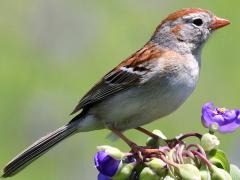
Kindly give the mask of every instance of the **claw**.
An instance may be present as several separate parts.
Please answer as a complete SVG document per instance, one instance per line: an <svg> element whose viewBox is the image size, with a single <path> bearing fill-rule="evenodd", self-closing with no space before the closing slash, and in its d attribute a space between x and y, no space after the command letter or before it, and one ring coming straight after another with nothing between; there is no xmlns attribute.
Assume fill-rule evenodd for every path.
<svg viewBox="0 0 240 180"><path fill-rule="evenodd" d="M135 158L138 163L143 163L146 158L150 157L154 154L160 154L164 153L162 152L158 149L152 149L147 147L141 146L139 146L133 143L131 146L131 151L133 154Z"/></svg>
<svg viewBox="0 0 240 180"><path fill-rule="evenodd" d="M174 138L173 139L165 140L165 141L170 148L172 148L176 146L181 140Z"/></svg>
<svg viewBox="0 0 240 180"><path fill-rule="evenodd" d="M145 149L143 147L136 145L138 144L133 143L131 146L131 151L134 155L138 163L140 163L144 162L144 158L143 155L145 152L144 153Z"/></svg>

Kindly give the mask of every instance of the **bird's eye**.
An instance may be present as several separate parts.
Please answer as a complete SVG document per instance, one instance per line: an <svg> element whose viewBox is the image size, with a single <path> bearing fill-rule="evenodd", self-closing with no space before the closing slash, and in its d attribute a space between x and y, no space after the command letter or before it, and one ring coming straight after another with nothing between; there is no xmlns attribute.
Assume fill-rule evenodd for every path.
<svg viewBox="0 0 240 180"><path fill-rule="evenodd" d="M203 24L203 20L199 18L198 19L194 19L192 23L197 26L201 26Z"/></svg>

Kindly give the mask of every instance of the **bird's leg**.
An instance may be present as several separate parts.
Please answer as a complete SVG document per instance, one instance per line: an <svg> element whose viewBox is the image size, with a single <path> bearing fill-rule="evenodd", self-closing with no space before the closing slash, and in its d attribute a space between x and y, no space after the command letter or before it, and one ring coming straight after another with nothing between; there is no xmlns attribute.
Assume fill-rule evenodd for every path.
<svg viewBox="0 0 240 180"><path fill-rule="evenodd" d="M139 127L135 128L135 129L153 138L157 140L159 139L163 140L166 144L167 145L170 147L174 147L180 140L173 138L175 139L168 139L170 140L166 139L163 139L155 134L141 127Z"/></svg>
<svg viewBox="0 0 240 180"><path fill-rule="evenodd" d="M124 137L123 133L118 130L114 128L110 128L110 130L120 138L126 143L127 143L129 147L130 147L132 152L136 155L136 160L139 162L143 162L143 154L147 153L146 152L144 147L139 146L135 143L130 140L125 136Z"/></svg>
<svg viewBox="0 0 240 180"><path fill-rule="evenodd" d="M138 128L134 128L137 130L153 138L157 140L157 139L161 138L160 137L153 133L141 127L136 127Z"/></svg>
<svg viewBox="0 0 240 180"><path fill-rule="evenodd" d="M124 135L123 134L122 132L114 128L109 128L110 130L120 138L127 144L132 148L132 147L137 146L135 143L130 140Z"/></svg>
<svg viewBox="0 0 240 180"><path fill-rule="evenodd" d="M161 154L164 152L162 152L158 149L154 149L153 147L153 149L142 146L139 146L135 143L130 140L125 136L124 136L122 132L114 128L109 128L110 130L125 142L130 146L131 150L131 151L135 157L138 163L141 163L145 161L143 160L149 156L149 155L154 154ZM155 135L155 138L159 138L159 137ZM146 131L147 133L147 130Z"/></svg>

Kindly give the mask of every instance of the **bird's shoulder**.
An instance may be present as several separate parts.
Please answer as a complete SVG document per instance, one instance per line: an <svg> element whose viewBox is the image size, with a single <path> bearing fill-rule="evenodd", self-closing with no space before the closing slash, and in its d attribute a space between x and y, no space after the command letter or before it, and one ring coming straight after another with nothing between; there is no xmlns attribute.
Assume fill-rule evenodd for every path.
<svg viewBox="0 0 240 180"><path fill-rule="evenodd" d="M104 76L97 84L93 86L79 102L71 114L75 113L82 109L89 107L94 104L103 101L103 100L112 96L122 91L124 91L132 87L136 87L141 85L141 84L146 82L154 72L157 65L156 64L159 60L164 62L164 59L168 59L171 61L172 58L178 55L174 52L167 51L160 47L156 44L152 42L148 42L145 46L140 49L123 61ZM166 61L166 64L160 63L163 66L168 66L172 63L168 64Z"/></svg>

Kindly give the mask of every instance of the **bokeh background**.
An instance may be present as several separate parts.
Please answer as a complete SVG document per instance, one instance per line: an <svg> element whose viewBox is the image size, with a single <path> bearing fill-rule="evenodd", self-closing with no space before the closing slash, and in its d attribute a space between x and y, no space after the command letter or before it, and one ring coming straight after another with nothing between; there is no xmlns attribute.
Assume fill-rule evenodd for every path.
<svg viewBox="0 0 240 180"><path fill-rule="evenodd" d="M216 14L231 20L232 25L218 31L205 46L203 52L201 77L197 89L184 105L171 115L158 121L145 126L149 131L159 127L168 137L184 132L194 131L203 132L207 131L201 126L200 119L201 104L211 101L218 105L234 108L240 108L240 75L239 44L240 40L239 21L239 1L216 0L210 1L146 0L120 0L116 1L98 0L91 0L87 1L81 0L2 0L0 4L0 167L28 145L41 136L71 120L69 114L80 98L102 76L110 69L139 48L147 41L157 25L170 12L187 7L199 7L212 10ZM122 141L111 142L105 138L109 132L105 130L86 133L82 133L71 138L59 145L24 171L11 179L16 180L43 180L61 180L96 179L97 172L94 167L93 158L97 145L108 144L119 147L123 150L129 149ZM240 130L232 134L220 135L221 143L221 148L225 150L233 162L240 165ZM125 133L138 143L143 144L146 137L133 130Z"/></svg>

